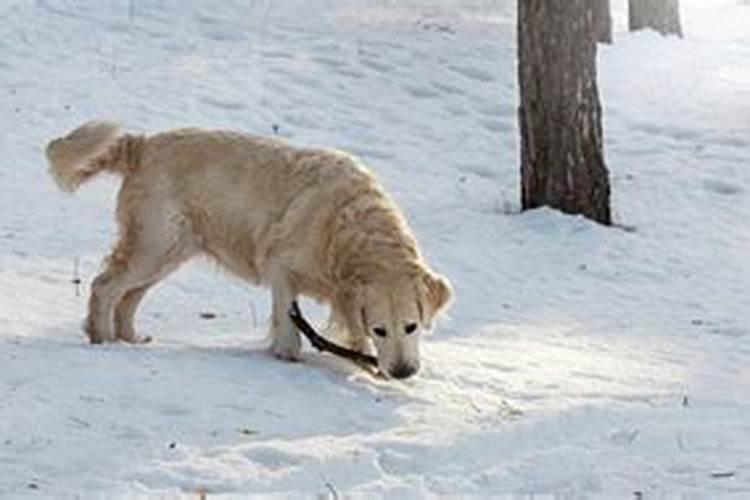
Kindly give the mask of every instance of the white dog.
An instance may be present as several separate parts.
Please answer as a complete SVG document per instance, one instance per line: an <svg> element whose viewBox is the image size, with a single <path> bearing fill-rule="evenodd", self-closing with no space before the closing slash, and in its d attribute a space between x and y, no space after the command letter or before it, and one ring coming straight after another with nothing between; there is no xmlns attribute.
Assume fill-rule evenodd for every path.
<svg viewBox="0 0 750 500"><path fill-rule="evenodd" d="M111 122L90 122L47 145L51 174L63 190L74 191L80 184L104 170L124 176L116 210L120 237L102 272L93 282L85 329L92 344L120 339L129 342L145 341L134 332L134 314L146 291L195 254L209 255L234 274L250 282L270 286L273 300L271 330L273 354L282 359L295 360L300 356L301 339L286 312L299 293L330 305L333 323L351 348L365 352L374 347L382 373L395 378L407 378L419 370L419 338L453 296L448 281L427 268L413 235L398 208L360 161L341 151L295 147L279 140L255 137L236 132L183 129L147 136L124 134Z"/></svg>

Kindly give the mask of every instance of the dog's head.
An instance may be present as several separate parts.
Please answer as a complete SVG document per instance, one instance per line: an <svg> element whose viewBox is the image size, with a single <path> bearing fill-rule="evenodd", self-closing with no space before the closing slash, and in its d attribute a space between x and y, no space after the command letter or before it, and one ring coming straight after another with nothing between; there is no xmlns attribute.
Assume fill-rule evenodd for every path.
<svg viewBox="0 0 750 500"><path fill-rule="evenodd" d="M420 368L419 342L422 335L431 329L435 318L449 303L452 297L452 289L447 279L426 269L421 269L417 272L390 278L386 275L351 285L343 289L338 301L341 312L351 333L357 336L365 336L371 339L377 353L378 367L384 375L398 379L407 378L415 374Z"/></svg>

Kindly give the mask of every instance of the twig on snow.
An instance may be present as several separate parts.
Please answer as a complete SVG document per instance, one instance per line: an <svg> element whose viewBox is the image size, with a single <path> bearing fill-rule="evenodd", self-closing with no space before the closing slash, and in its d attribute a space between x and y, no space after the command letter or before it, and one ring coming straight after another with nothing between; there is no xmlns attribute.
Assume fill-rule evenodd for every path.
<svg viewBox="0 0 750 500"><path fill-rule="evenodd" d="M370 367L376 368L378 364L376 357L346 348L338 345L326 339L316 332L314 328L303 317L297 302L293 301L288 313L290 318L297 328L309 340L313 347L322 352L329 352L333 354L350 360L358 364Z"/></svg>
<svg viewBox="0 0 750 500"><path fill-rule="evenodd" d="M326 482L325 485L328 488L331 493L334 500L338 500L339 496L337 491L333 485L329 482Z"/></svg>
<svg viewBox="0 0 750 500"><path fill-rule="evenodd" d="M731 478L735 476L735 472L733 471L719 471L715 472L711 472L711 478L716 479L718 479Z"/></svg>
<svg viewBox="0 0 750 500"><path fill-rule="evenodd" d="M75 284L75 296L78 297L80 296L80 288L81 280L79 272L79 257L76 256L74 259L73 278L72 276L71 283Z"/></svg>

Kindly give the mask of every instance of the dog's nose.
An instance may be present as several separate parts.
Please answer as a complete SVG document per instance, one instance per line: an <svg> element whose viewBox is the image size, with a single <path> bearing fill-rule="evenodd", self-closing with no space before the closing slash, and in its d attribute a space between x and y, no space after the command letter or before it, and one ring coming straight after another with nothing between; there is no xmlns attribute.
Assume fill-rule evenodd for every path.
<svg viewBox="0 0 750 500"><path fill-rule="evenodd" d="M403 379L408 378L412 376L417 373L419 369L419 363L414 364L400 363L391 368L388 373L392 377L396 379Z"/></svg>

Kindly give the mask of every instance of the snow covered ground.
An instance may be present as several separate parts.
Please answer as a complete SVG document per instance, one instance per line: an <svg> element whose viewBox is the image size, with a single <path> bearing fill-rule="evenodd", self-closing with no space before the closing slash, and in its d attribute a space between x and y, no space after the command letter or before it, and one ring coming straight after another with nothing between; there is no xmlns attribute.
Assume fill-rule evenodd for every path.
<svg viewBox="0 0 750 500"><path fill-rule="evenodd" d="M606 150L617 222L631 230L605 228L546 209L519 215L514 12L510 1L265 0L183 1L0 0L0 377L0 497L178 496L263 493L336 497L355 493L417 498L439 494L638 498L750 496L750 141L750 6L739 0L683 0L684 40L624 32L624 2L616 1L616 44L600 50L600 83L605 115ZM270 135L273 128L297 143L336 146L358 153L376 172L407 213L433 265L452 279L458 296L450 315L424 344L426 361L420 377L403 383L377 381L341 361L309 351L300 365L277 362L263 351L269 301L266 291L249 287L199 261L186 266L147 299L137 324L157 340L148 346L88 346L80 330L90 281L113 240L114 179L97 180L72 199L59 193L47 175L42 149L48 140L91 118L117 118L135 132L189 125L236 128ZM308 306L319 322L325 310ZM71 284L77 268L83 285Z"/></svg>

